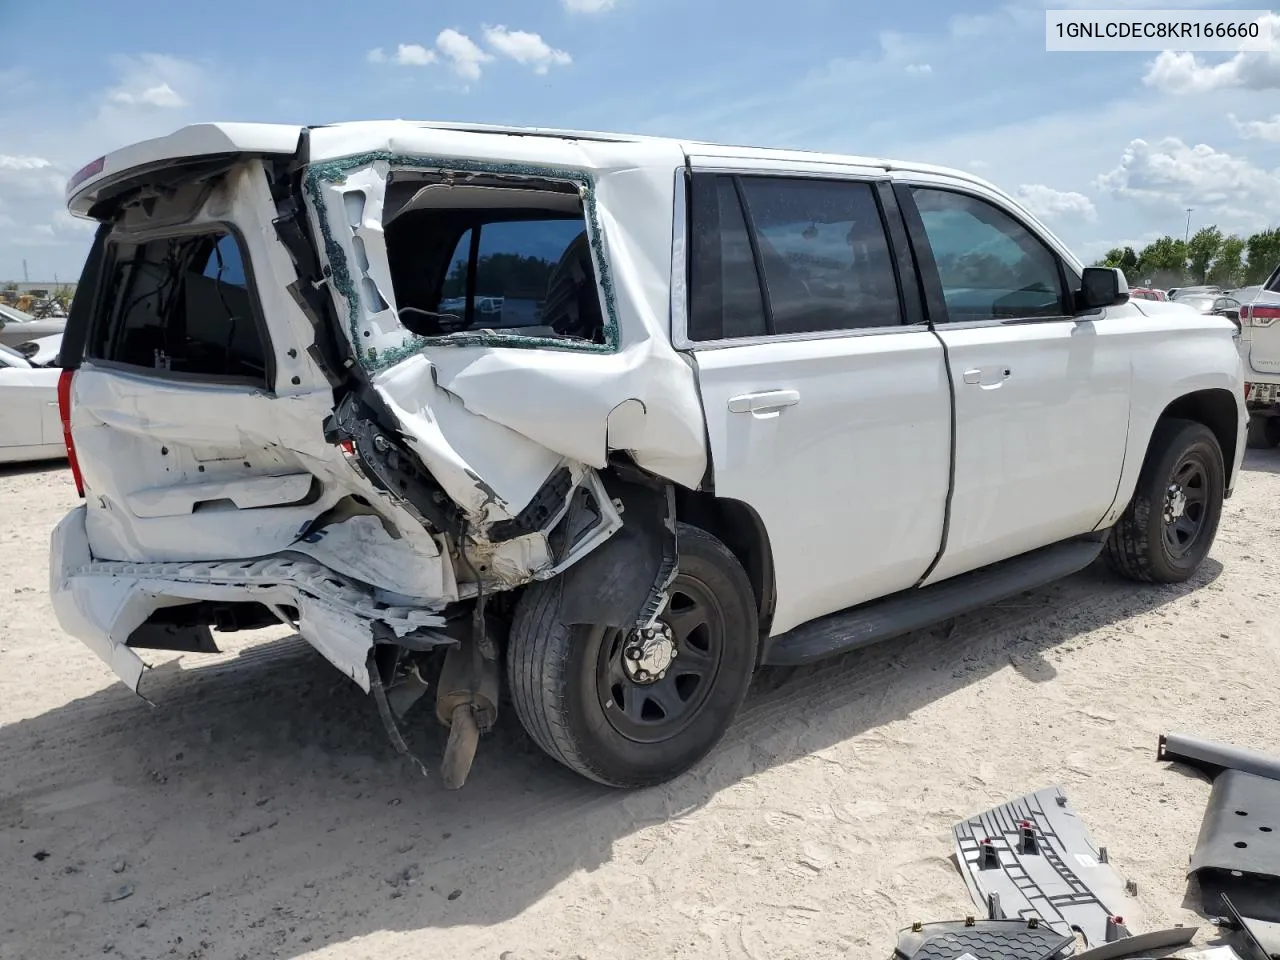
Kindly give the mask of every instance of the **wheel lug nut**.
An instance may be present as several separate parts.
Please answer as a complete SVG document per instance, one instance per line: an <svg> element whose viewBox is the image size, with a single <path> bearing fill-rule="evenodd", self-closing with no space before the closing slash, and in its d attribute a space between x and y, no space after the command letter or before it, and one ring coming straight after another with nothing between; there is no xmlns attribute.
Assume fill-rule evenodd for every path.
<svg viewBox="0 0 1280 960"><path fill-rule="evenodd" d="M627 650L627 656L631 659L639 661L642 657L642 650L637 647L632 647Z"/></svg>
<svg viewBox="0 0 1280 960"><path fill-rule="evenodd" d="M648 675L646 671L642 670L637 671L637 680L644 681L648 679Z"/></svg>

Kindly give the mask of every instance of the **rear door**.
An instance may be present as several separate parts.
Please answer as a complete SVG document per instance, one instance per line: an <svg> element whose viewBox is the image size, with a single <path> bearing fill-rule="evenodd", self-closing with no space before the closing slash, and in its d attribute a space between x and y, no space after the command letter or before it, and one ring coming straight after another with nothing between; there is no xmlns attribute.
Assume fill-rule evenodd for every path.
<svg viewBox="0 0 1280 960"><path fill-rule="evenodd" d="M872 174L757 173L695 168L691 181L689 301L687 315L675 311L673 340L695 358L708 431L715 494L745 502L759 515L771 537L778 600L771 631L776 635L815 617L915 585L934 561L941 542L949 474L951 400L942 347L925 322L894 194Z"/></svg>
<svg viewBox="0 0 1280 960"><path fill-rule="evenodd" d="M1247 357L1249 366L1255 373L1280 377L1280 266L1276 267L1255 299L1241 311L1242 323L1242 345L1247 345Z"/></svg>
<svg viewBox="0 0 1280 960"><path fill-rule="evenodd" d="M928 582L940 580L1092 530L1104 517L1113 501L1124 458L1129 418L1130 367L1126 343L1106 322L1106 313L1072 316L1067 265L1061 255L993 195L924 178L898 184L898 194L915 236L936 329L949 355L956 411L955 474L946 547Z"/></svg>

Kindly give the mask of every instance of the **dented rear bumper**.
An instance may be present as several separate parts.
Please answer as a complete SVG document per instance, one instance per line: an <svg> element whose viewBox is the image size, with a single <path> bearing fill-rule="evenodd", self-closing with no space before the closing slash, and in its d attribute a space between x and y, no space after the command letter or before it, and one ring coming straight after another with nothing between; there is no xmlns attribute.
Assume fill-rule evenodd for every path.
<svg viewBox="0 0 1280 960"><path fill-rule="evenodd" d="M52 533L50 594L56 615L64 630L80 640L112 669L135 693L146 666L129 644L132 634L160 609L201 601L261 603L291 625L336 667L368 692L367 660L377 624L390 637L449 643L449 636L431 633L446 622L438 612L418 607L388 605L376 599L373 590L301 555L287 554L248 561L181 563L138 563L94 560L85 530L85 507L69 512ZM283 612L286 607L297 611L296 622Z"/></svg>

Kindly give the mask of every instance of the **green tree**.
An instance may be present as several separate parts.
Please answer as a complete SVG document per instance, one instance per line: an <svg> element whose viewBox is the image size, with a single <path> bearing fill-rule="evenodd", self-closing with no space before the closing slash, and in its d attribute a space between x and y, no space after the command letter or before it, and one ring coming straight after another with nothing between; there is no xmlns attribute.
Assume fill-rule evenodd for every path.
<svg viewBox="0 0 1280 960"><path fill-rule="evenodd" d="M1134 279L1138 271L1138 258L1132 247L1127 246L1122 248L1114 248L1108 251L1105 257L1094 265L1122 269L1130 281Z"/></svg>
<svg viewBox="0 0 1280 960"><path fill-rule="evenodd" d="M1244 278L1246 284L1259 284L1265 281L1273 270L1280 264L1280 227L1255 233L1246 240L1247 261Z"/></svg>
<svg viewBox="0 0 1280 960"><path fill-rule="evenodd" d="M1187 256L1192 279L1199 284L1206 283L1210 266L1217 256L1223 243L1223 235L1215 224L1200 229L1191 238L1187 246Z"/></svg>
<svg viewBox="0 0 1280 960"><path fill-rule="evenodd" d="M1177 286L1185 281L1188 257L1186 244L1170 236L1164 236L1143 248L1137 255L1139 271L1145 278L1151 278L1159 286Z"/></svg>
<svg viewBox="0 0 1280 960"><path fill-rule="evenodd" d="M1223 237L1219 250L1208 271L1207 281L1228 289L1240 285L1243 277L1243 257L1246 241L1237 235Z"/></svg>

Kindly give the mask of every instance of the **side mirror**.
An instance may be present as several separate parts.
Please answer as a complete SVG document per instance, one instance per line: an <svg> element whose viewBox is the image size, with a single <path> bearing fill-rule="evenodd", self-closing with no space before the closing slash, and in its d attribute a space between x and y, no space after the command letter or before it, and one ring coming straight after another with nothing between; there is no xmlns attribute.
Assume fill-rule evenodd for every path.
<svg viewBox="0 0 1280 960"><path fill-rule="evenodd" d="M1085 267L1082 276L1082 286L1076 295L1076 307L1079 312L1085 312L1122 304L1130 299L1129 286L1121 268Z"/></svg>

